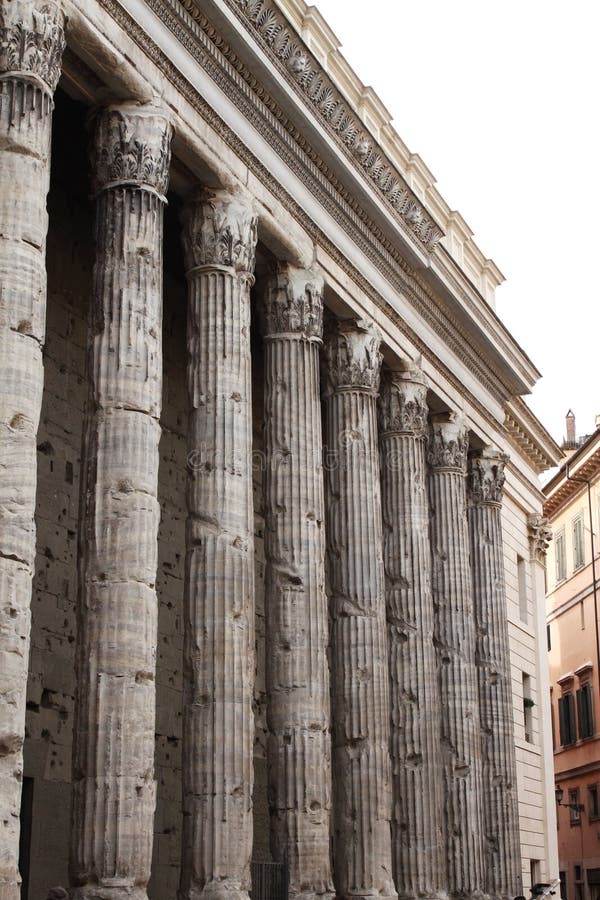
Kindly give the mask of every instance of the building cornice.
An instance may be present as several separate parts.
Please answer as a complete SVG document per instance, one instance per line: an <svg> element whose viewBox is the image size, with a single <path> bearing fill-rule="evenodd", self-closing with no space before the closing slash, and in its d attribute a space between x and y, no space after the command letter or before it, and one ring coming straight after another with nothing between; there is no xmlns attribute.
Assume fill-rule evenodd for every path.
<svg viewBox="0 0 600 900"><path fill-rule="evenodd" d="M535 472L539 474L550 468L558 465L563 457L563 453L558 445L521 398L515 397L505 406L505 427L510 440L529 461Z"/></svg>
<svg viewBox="0 0 600 900"><path fill-rule="evenodd" d="M544 514L549 517L555 517L562 508L584 490L586 482L600 477L600 429L597 429L590 437L561 467L558 473L544 486L543 491L546 498L544 504Z"/></svg>

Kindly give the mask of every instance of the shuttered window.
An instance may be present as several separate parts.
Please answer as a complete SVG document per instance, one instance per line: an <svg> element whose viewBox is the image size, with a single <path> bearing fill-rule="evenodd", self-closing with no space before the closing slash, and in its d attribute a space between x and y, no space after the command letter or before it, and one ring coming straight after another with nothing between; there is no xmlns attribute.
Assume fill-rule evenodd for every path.
<svg viewBox="0 0 600 900"><path fill-rule="evenodd" d="M559 582L565 579L566 575L565 543L564 531L560 531L555 538L555 552L556 574L556 581Z"/></svg>
<svg viewBox="0 0 600 900"><path fill-rule="evenodd" d="M560 740L562 746L568 746L576 741L576 727L575 718L574 699L572 693L564 693L562 697L558 699L559 718Z"/></svg>
<svg viewBox="0 0 600 900"><path fill-rule="evenodd" d="M583 516L579 514L573 521L573 561L574 569L578 569L584 565L585 558L584 545L584 527Z"/></svg>
<svg viewBox="0 0 600 900"><path fill-rule="evenodd" d="M580 740L594 736L594 720L593 701L592 684L588 683L581 686L577 691L577 711Z"/></svg>

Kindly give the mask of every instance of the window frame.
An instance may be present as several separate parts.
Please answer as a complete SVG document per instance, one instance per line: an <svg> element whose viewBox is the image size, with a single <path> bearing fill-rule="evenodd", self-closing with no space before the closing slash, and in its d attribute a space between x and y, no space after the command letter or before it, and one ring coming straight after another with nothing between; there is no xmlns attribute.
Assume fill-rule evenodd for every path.
<svg viewBox="0 0 600 900"><path fill-rule="evenodd" d="M585 524L583 511L581 511L572 518L572 533L573 555L573 572L585 567Z"/></svg>

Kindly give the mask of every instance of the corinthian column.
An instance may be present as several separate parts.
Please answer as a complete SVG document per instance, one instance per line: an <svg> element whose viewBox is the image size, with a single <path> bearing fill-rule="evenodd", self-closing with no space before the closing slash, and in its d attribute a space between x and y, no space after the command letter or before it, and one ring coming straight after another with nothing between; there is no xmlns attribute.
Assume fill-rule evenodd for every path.
<svg viewBox="0 0 600 900"><path fill-rule="evenodd" d="M54 91L59 77L64 41L62 12L53 0L0 0L0 899L17 900L21 892L18 868L20 802L21 798L26 691L29 651L31 587L35 557L36 438L43 391L42 351L45 334L46 300L45 246L47 229L46 199L50 172L50 144Z"/></svg>
<svg viewBox="0 0 600 900"><path fill-rule="evenodd" d="M331 758L329 722L328 619L324 566L325 545L319 359L323 312L322 300L323 280L319 273L281 264L269 279L264 300L265 369L265 508L267 695L269 790L271 814L271 843L274 859L288 864L290 895L313 897L332 892L329 847Z"/></svg>
<svg viewBox="0 0 600 900"><path fill-rule="evenodd" d="M476 644L481 732L484 817L484 891L493 897L507 900L521 892L521 869L511 673L504 566L501 513L506 455L488 448L470 458L468 484L471 569L477 638Z"/></svg>
<svg viewBox="0 0 600 900"><path fill-rule="evenodd" d="M331 599L332 641L333 776L334 802L334 879L339 897L396 897L392 874L390 831L391 801L391 779L389 749L389 701L380 490L376 417L376 402L381 361L379 333L362 321L341 324L326 345L329 384L326 397L327 473L328 496L327 529Z"/></svg>
<svg viewBox="0 0 600 900"><path fill-rule="evenodd" d="M433 642L434 616L431 582L431 556L428 530L429 516L425 467L425 447L427 431L427 389L423 379L416 370L390 373L383 381L380 402L380 427L384 537L383 552L385 572L391 719L390 743L393 795L392 818L392 856L395 882L400 898L444 897L446 881L441 806L441 752L439 738L439 707L435 651Z"/></svg>
<svg viewBox="0 0 600 900"><path fill-rule="evenodd" d="M465 484L468 441L466 425L462 417L451 415L449 421L435 416L428 451L428 461L430 466L429 491L431 519L432 581L435 615L434 637L437 651L439 685L445 842L448 892L454 897L472 897L480 894L483 880L481 793L481 758L477 671L475 661L475 627L469 561L469 541L466 508L466 488Z"/></svg>
<svg viewBox="0 0 600 900"><path fill-rule="evenodd" d="M76 898L144 898L150 874L155 801L154 750L157 601L156 594L157 536L160 513L157 497L162 379L162 250L163 212L170 160L170 127L166 118L152 107L122 106L107 109L98 116L92 146L93 185L95 192L96 253L88 348L89 393L84 436L80 535L76 720L74 745L71 878Z"/></svg>
<svg viewBox="0 0 600 900"><path fill-rule="evenodd" d="M255 661L254 636L253 527L251 452L252 426L250 351L250 289L252 285L257 221L246 198L220 191L203 193L186 208L183 234L188 284L188 387L191 409L188 432L189 464L186 558L184 670L185 674L183 788L184 822L180 895L184 898L208 896L233 899L248 896L252 834L253 749L254 729L252 706Z"/></svg>

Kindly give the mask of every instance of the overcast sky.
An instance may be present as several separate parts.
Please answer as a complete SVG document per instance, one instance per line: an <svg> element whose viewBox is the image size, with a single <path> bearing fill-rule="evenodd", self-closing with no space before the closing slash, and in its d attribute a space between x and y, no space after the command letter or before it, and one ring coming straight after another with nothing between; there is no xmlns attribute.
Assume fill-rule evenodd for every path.
<svg viewBox="0 0 600 900"><path fill-rule="evenodd" d="M341 51L365 85L371 85L393 116L394 127L412 152L418 153L436 178L440 193L467 221L481 250L498 265L507 280L496 292L497 312L543 375L527 402L558 442L564 437L564 416L570 406L575 413L578 434L591 433L600 405L600 282L597 275L600 204L600 5L594 0L428 0L319 0L315 3L342 44Z"/></svg>

